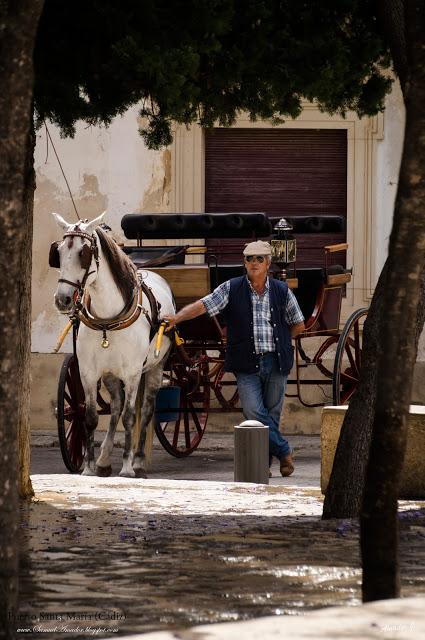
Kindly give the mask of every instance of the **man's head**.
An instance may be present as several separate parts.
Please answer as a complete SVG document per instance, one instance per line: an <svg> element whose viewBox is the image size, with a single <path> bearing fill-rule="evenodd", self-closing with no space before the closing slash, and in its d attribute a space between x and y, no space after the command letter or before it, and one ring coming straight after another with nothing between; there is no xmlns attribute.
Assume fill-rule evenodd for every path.
<svg viewBox="0 0 425 640"><path fill-rule="evenodd" d="M253 276L257 278L261 276L266 277L271 261L271 245L267 242L260 240L247 244L243 251L244 259L244 265L247 271L249 277Z"/></svg>

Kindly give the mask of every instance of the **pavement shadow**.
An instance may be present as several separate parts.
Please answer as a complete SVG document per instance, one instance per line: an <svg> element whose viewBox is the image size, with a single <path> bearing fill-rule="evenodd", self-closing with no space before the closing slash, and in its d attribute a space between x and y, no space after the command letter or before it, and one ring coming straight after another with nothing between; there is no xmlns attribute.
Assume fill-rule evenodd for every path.
<svg viewBox="0 0 425 640"><path fill-rule="evenodd" d="M40 633L50 633L50 637L77 640L96 634L105 637L155 630L181 628L203 623L239 620L268 615L301 614L309 610L337 604L357 604L360 600L360 568L357 524L351 521L321 521L319 517L275 517L227 513L219 515L192 511L189 515L153 511L147 502L143 509L71 507L42 500L21 506L21 538L20 619L16 621L17 628L27 628L26 637L40 638ZM425 531L425 509L416 509L401 519L401 549L404 595L423 591L425 560L421 530Z"/></svg>

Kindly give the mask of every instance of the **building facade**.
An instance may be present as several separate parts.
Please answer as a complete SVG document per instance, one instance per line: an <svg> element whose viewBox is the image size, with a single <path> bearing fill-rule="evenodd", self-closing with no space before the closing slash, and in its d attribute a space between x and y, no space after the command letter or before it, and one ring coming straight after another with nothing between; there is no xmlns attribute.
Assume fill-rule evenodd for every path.
<svg viewBox="0 0 425 640"><path fill-rule="evenodd" d="M399 88L397 84L387 99L385 112L375 117L360 119L350 113L344 118L323 113L307 102L299 118L274 127L266 122L251 122L242 115L231 129L219 129L206 132L197 126L176 128L172 147L159 151L148 151L137 131L140 125L137 109L131 109L107 129L79 126L74 139L62 139L53 126L48 127L72 191L79 218L92 218L106 210L105 221L111 226L117 240L124 241L120 224L123 214L137 212L265 211L274 216L338 214L346 216L347 266L353 266L353 278L347 289L342 311L342 322L357 308L368 306L387 252L404 132L404 106ZM63 355L51 353L66 322L52 305L57 273L48 267L48 247L60 234L50 213L55 210L72 223L77 219L64 179L45 130L41 129L37 135L35 162L37 181L34 215L32 347L33 355L32 424L33 429L55 429L56 384ZM289 430L308 433L319 430L319 411L305 410L288 400L285 419ZM60 351L71 351L69 338Z"/></svg>

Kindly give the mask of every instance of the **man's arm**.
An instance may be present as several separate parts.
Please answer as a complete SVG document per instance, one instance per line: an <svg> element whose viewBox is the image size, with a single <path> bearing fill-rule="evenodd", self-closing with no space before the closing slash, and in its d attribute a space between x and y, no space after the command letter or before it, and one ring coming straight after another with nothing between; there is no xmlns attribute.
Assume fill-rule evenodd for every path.
<svg viewBox="0 0 425 640"><path fill-rule="evenodd" d="M185 306L178 313L174 315L166 315L161 318L169 322L166 328L166 332L179 323L185 321L195 318L206 313L206 308L201 299L195 302Z"/></svg>
<svg viewBox="0 0 425 640"><path fill-rule="evenodd" d="M305 330L305 326L304 322L301 322L290 326L290 333L292 338L294 338Z"/></svg>
<svg viewBox="0 0 425 640"><path fill-rule="evenodd" d="M285 319L289 327L291 337L294 338L305 330L304 317L299 306L296 298L292 291L288 289L287 305L285 312Z"/></svg>
<svg viewBox="0 0 425 640"><path fill-rule="evenodd" d="M206 313L210 316L215 316L226 307L229 297L230 281L226 281L217 287L212 293L197 301L188 305L179 311L176 315L164 316L164 319L169 321L168 330L178 323L195 318Z"/></svg>

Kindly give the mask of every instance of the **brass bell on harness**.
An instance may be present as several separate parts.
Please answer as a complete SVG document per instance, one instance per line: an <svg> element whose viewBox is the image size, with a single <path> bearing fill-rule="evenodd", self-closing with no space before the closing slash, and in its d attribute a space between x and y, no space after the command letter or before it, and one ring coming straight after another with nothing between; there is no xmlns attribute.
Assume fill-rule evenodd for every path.
<svg viewBox="0 0 425 640"><path fill-rule="evenodd" d="M108 340L106 335L106 331L103 331L103 337L101 342L101 346L105 349L109 347L109 340Z"/></svg>

